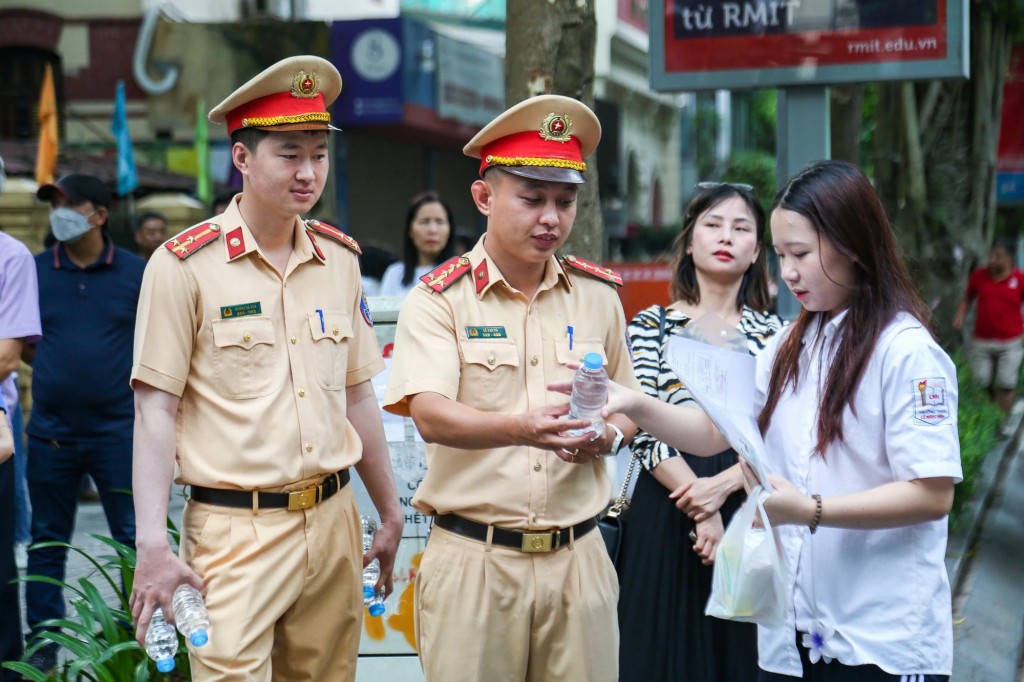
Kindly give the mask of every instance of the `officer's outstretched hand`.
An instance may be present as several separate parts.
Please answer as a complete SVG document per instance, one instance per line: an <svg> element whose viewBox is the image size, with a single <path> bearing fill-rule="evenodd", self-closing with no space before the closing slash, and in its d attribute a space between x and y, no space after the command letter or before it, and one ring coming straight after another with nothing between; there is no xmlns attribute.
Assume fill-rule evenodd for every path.
<svg viewBox="0 0 1024 682"><path fill-rule="evenodd" d="M166 621L171 624L175 624L172 606L172 595L180 584L189 584L197 589L205 596L206 590L202 580L193 570L172 552L168 544L146 548L142 546L137 547L137 558L132 593L129 600L129 604L136 627L136 640L145 648L145 638L153 612L157 608L161 608Z"/></svg>
<svg viewBox="0 0 1024 682"><path fill-rule="evenodd" d="M565 461L573 463L572 453L590 441L593 434L589 433L576 437L565 435L571 429L581 429L589 426L590 421L575 419L571 420L567 418L569 407L568 403L557 405L550 405L539 407L513 417L516 424L516 442L521 445L552 451ZM578 457L575 463L579 463Z"/></svg>

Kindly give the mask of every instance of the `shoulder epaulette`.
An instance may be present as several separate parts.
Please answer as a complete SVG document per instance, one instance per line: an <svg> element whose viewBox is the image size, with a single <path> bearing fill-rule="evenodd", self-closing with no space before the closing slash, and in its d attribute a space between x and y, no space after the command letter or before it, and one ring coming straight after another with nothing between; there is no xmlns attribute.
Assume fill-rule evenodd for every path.
<svg viewBox="0 0 1024 682"><path fill-rule="evenodd" d="M165 247L182 261L203 247L219 238L221 234L220 226L215 223L202 223L187 229L164 243Z"/></svg>
<svg viewBox="0 0 1024 682"><path fill-rule="evenodd" d="M470 271L471 264L468 258L456 256L450 259L433 270L420 278L421 281L436 292L442 292L458 279Z"/></svg>
<svg viewBox="0 0 1024 682"><path fill-rule="evenodd" d="M314 219L305 220L306 227L316 232L331 238L341 243L352 250L357 254L362 253L357 241L337 228L330 225Z"/></svg>
<svg viewBox="0 0 1024 682"><path fill-rule="evenodd" d="M564 256L563 263L567 266L595 277L614 286L623 286L623 281L621 275L609 268L604 267L572 255Z"/></svg>

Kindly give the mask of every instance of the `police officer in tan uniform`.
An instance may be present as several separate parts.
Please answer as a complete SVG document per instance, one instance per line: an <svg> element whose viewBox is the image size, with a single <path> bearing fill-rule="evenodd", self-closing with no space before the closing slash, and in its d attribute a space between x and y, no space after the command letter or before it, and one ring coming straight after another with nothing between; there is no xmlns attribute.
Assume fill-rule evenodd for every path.
<svg viewBox="0 0 1024 682"><path fill-rule="evenodd" d="M194 680L353 680L363 613L361 574L363 562L359 516L348 479L355 466L381 518L382 526L366 559L380 558L383 589L392 590L392 568L403 523L378 407L369 379L384 367L361 288L355 241L328 224L300 219L320 198L328 173L328 107L342 88L338 71L324 59L306 56L284 59L252 79L210 112L210 121L227 124L233 143L231 158L243 177L243 190L221 214L170 239L148 262L140 300L132 380L136 398L134 488L138 530L138 564L130 603L141 643L155 607L170 615L170 595L184 582L204 590L211 620L209 644L189 650ZM191 485L182 527L180 560L169 549L166 530L168 492L175 463L178 483Z"/></svg>
<svg viewBox="0 0 1024 682"><path fill-rule="evenodd" d="M546 390L549 382L572 377L571 364L590 351L601 354L612 379L636 386L625 334L625 319L614 287L622 282L615 273L572 256L559 259L555 254L572 229L586 158L597 145L601 128L592 111L574 99L548 94L515 105L483 129L463 150L481 161L481 178L470 187L475 204L488 221L487 232L471 251L428 274L405 301L399 321L384 409L411 416L427 443L427 472L413 500L415 508L436 518L416 579L415 616L417 645L427 682L506 680L615 681L618 675L617 578L595 521L610 500L610 484L600 457L616 451L624 429L631 437L633 425L619 414L596 436L568 437L566 431L589 423L567 419L566 397Z"/></svg>

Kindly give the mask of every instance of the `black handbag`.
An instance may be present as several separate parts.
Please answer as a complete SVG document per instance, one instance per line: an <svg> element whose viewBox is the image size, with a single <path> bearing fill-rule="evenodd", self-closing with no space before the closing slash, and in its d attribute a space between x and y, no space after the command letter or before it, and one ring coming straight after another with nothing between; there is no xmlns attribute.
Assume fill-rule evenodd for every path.
<svg viewBox="0 0 1024 682"><path fill-rule="evenodd" d="M618 497L609 509L605 516L598 520L598 526L613 564L617 565L625 528L625 522L628 515L629 503L626 497L637 459L636 455L631 455L629 467Z"/></svg>
<svg viewBox="0 0 1024 682"><path fill-rule="evenodd" d="M598 526L612 562L617 566L625 530L629 507L629 503L626 497L638 457L631 453L630 463L619 495L606 514L598 522ZM663 342L664 338L667 310L663 305L659 312L659 331L658 335L659 345Z"/></svg>

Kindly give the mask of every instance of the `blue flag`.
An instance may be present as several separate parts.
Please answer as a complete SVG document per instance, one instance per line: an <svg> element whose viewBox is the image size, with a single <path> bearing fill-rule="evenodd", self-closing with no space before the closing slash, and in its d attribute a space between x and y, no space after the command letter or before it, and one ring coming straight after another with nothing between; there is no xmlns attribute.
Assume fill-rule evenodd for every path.
<svg viewBox="0 0 1024 682"><path fill-rule="evenodd" d="M137 172L129 133L126 110L126 101L124 81L120 79L117 83L115 109L112 130L117 142L118 158L118 194L122 196L132 192L138 185Z"/></svg>

